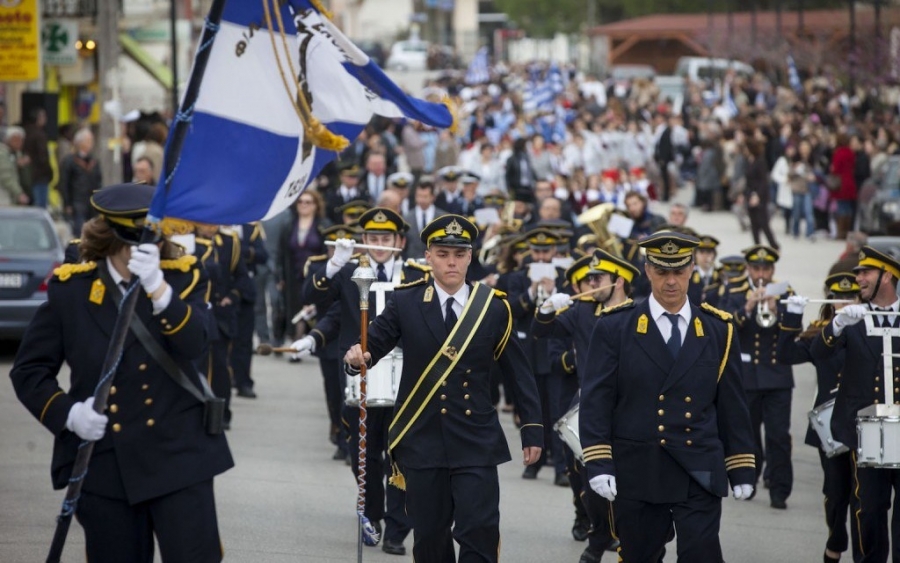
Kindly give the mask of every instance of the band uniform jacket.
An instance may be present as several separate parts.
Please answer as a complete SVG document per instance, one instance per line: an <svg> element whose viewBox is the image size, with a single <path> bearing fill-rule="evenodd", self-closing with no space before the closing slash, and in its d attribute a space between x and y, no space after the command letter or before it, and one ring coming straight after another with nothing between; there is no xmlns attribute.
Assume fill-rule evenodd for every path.
<svg viewBox="0 0 900 563"><path fill-rule="evenodd" d="M755 309L748 316L744 309L747 300L747 296L752 289L743 292L730 294L728 302L729 312L733 314L743 354L743 372L744 389L748 391L758 391L778 389L789 389L794 387L793 369L791 365L782 363L777 360L777 347L781 326L778 322L768 328L761 327L756 321L757 313ZM771 311L777 320L786 307L779 302L793 293L789 291L776 298L777 310Z"/></svg>
<svg viewBox="0 0 900 563"><path fill-rule="evenodd" d="M691 276L688 289L688 297L693 305L698 306L702 303L706 302L715 307L719 307L718 302L720 284L720 276L719 272L714 270L708 278L705 278L700 271L695 269Z"/></svg>
<svg viewBox="0 0 900 563"><path fill-rule="evenodd" d="M491 398L491 369L495 362L510 375L515 385L516 407L521 419L521 447L542 446L543 430L538 392L524 353L515 338L510 338L512 319L507 301L495 291L487 312L455 366L438 390L426 403L423 410L394 450L395 459L401 466L413 469L478 467L495 466L511 459L508 445ZM400 408L447 338L440 301L434 289L433 281L423 280L397 288L382 313L371 323L368 333L368 349L374 363L390 352L402 337L404 345L403 365L396 409Z"/></svg>
<svg viewBox="0 0 900 563"><path fill-rule="evenodd" d="M828 359L845 350L845 365L853 368L844 370L841 385L835 398L835 405L832 413L831 428L834 439L846 444L853 452L858 446L856 420L858 411L874 404L883 404L885 400L884 384L888 383L894 386L895 403L900 403L900 361L894 360L893 382L882 381L884 376L883 351L883 344L881 336L867 336L866 331L865 319L853 325L846 326L838 337L834 333L833 321L824 327L820 337L813 339L811 354L817 360ZM900 350L900 338L892 337L892 348L894 352Z"/></svg>
<svg viewBox="0 0 900 563"><path fill-rule="evenodd" d="M211 239L197 237L195 254L207 272L211 290L209 298L214 315L214 321L219 337L226 339L232 339L237 333L237 307L244 294L255 294L255 285L249 276L246 263L241 256L240 240L234 233L218 233ZM222 305L221 301L226 297L230 298L231 305Z"/></svg>
<svg viewBox="0 0 900 563"><path fill-rule="evenodd" d="M811 362L816 369L817 391L813 407L817 407L834 398L840 383L844 366L845 350L840 350L830 358L817 358L812 356L812 350L813 342L819 337L818 333L812 338L798 338L802 331L802 314L791 313L785 312L782 318L782 329L779 336L777 352L778 361L785 364L793 365ZM813 429L812 425L808 425L805 441L806 444L815 447L821 447L821 441L817 432ZM828 321L815 320L812 325L821 331Z"/></svg>
<svg viewBox="0 0 900 563"><path fill-rule="evenodd" d="M359 340L360 331L359 288L351 278L358 265L352 260L330 278L326 274L326 266L314 272L304 285L304 302L315 304L318 311L326 311L329 306L337 300L341 303L339 346L341 359L348 349ZM400 275L400 283L406 283L429 277L430 267L421 265L411 259L403 263ZM375 316L375 293L370 291L370 319ZM392 277L392 272L387 272L388 277ZM377 267L373 262L372 268ZM402 260L398 256L395 260Z"/></svg>
<svg viewBox="0 0 900 563"><path fill-rule="evenodd" d="M574 356L585 360L589 352L591 335L594 327L603 309L603 305L590 297L585 297L577 300L570 306L555 313L548 313L537 310L532 326L532 333L537 338L549 336L564 339L571 338L574 343ZM573 358L568 352L560 357L566 372L569 367L574 365L579 382L583 382L584 372L587 365L584 361L578 362Z"/></svg>
<svg viewBox="0 0 900 563"><path fill-rule="evenodd" d="M266 245L266 237L262 224L258 222L241 224L240 249L241 255L250 278L255 278L257 266L266 264L269 260L269 254ZM247 303L255 303L257 296L256 283L249 283L241 294L242 302Z"/></svg>
<svg viewBox="0 0 900 563"><path fill-rule="evenodd" d="M125 499L132 504L159 497L210 479L234 465L224 434L211 436L204 431L202 403L178 385L148 353L131 330L125 338L122 359L114 375L106 413L109 419L104 437L95 444L83 490L111 498ZM47 302L40 307L26 333L10 375L18 397L28 409L55 437L51 470L54 489L66 488L81 439L65 427L71 406L92 396L102 373L102 367L118 312L109 292L120 290L103 286L94 262L59 267L50 282ZM192 256L160 262L173 294L169 306L158 315L153 315L151 301L139 286L135 314L189 377L198 372L192 365L206 347L209 310L206 303L208 281ZM56 378L64 361L71 369L69 392L62 390Z"/></svg>
<svg viewBox="0 0 900 563"><path fill-rule="evenodd" d="M539 337L535 334L531 334L531 327L535 312L539 307L538 303L528 295L528 290L532 283L528 273L528 265L524 269L513 272L507 280L509 291L509 303L515 321L514 330L525 348L527 356L535 374L549 374L551 370L548 347L548 336ZM557 266L556 291L561 292L565 291L565 271Z"/></svg>
<svg viewBox="0 0 900 563"><path fill-rule="evenodd" d="M651 503L681 502L687 498L691 478L711 494L723 497L729 493L728 480L732 485L753 483L755 478L754 437L740 377L740 347L728 314L708 307L691 307L691 319L677 360L673 359L650 313L647 301L636 306L631 303L611 309L599 318L592 336L580 405L580 436L589 478L604 474L616 476L619 497Z"/></svg>

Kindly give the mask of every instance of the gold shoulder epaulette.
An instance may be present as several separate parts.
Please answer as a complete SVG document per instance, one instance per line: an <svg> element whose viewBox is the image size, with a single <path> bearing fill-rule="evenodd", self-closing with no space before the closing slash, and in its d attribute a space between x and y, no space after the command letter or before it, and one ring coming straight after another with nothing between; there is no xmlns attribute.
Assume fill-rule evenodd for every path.
<svg viewBox="0 0 900 563"><path fill-rule="evenodd" d="M619 304L602 310L600 315L605 315L628 309L634 307L634 301L630 298Z"/></svg>
<svg viewBox="0 0 900 563"><path fill-rule="evenodd" d="M64 264L54 269L53 274L61 281L66 281L74 275L81 274L93 271L97 266L96 262L90 260L89 262L72 264L70 263Z"/></svg>
<svg viewBox="0 0 900 563"><path fill-rule="evenodd" d="M733 318L732 314L726 312L716 308L705 302L701 304L701 309L725 321L729 321Z"/></svg>
<svg viewBox="0 0 900 563"><path fill-rule="evenodd" d="M827 326L830 322L829 320L821 319L816 319L811 322L810 326L814 328L821 328Z"/></svg>
<svg viewBox="0 0 900 563"><path fill-rule="evenodd" d="M422 264L415 260L411 258L404 263L408 266L425 272L431 272L432 270L431 266L425 265L427 264Z"/></svg>
<svg viewBox="0 0 900 563"><path fill-rule="evenodd" d="M745 292L749 290L750 288L749 283L744 283L742 284L729 289L729 293L736 293Z"/></svg>
<svg viewBox="0 0 900 563"><path fill-rule="evenodd" d="M73 238L68 241L67 245L76 245L80 244L81 240L80 238Z"/></svg>
<svg viewBox="0 0 900 563"><path fill-rule="evenodd" d="M397 290L405 289L422 285L427 283L426 278L420 278L411 282L400 284L394 287L395 292Z"/></svg>
<svg viewBox="0 0 900 563"><path fill-rule="evenodd" d="M164 270L178 270L182 272L188 272L197 261L197 257L193 255L185 255L175 259L160 260L160 268Z"/></svg>
<svg viewBox="0 0 900 563"><path fill-rule="evenodd" d="M503 291L497 289L493 289L494 298L495 297L497 297L502 299L506 299L507 297L507 293Z"/></svg>

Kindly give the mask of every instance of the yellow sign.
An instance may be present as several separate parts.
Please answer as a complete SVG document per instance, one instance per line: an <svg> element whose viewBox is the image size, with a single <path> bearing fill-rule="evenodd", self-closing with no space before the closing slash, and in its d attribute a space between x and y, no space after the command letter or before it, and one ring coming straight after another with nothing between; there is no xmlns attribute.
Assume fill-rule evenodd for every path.
<svg viewBox="0 0 900 563"><path fill-rule="evenodd" d="M24 82L37 80L40 76L40 42L38 0L3 0L0 4L0 82Z"/></svg>

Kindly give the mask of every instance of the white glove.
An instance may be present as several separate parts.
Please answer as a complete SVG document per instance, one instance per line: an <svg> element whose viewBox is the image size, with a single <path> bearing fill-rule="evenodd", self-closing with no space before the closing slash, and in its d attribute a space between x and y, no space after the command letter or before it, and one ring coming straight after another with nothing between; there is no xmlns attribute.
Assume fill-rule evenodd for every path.
<svg viewBox="0 0 900 563"><path fill-rule="evenodd" d="M611 502L614 501L617 494L616 480L615 476L609 475L600 475L590 479L589 483L591 487L597 494Z"/></svg>
<svg viewBox="0 0 900 563"><path fill-rule="evenodd" d="M839 335L845 327L858 323L863 319L867 310L868 310L866 306L859 304L852 304L844 307L838 312L834 319L834 331L835 335Z"/></svg>
<svg viewBox="0 0 900 563"><path fill-rule="evenodd" d="M740 500L750 500L750 498L753 493L753 486L749 484L740 484L733 487L733 494L735 499Z"/></svg>
<svg viewBox="0 0 900 563"><path fill-rule="evenodd" d="M564 293L555 293L546 299L542 304L540 308L541 312L548 313L558 311L568 306L571 302L571 296Z"/></svg>
<svg viewBox="0 0 900 563"><path fill-rule="evenodd" d="M148 294L152 294L161 286L164 281L163 273L160 267L160 261L159 248L154 244L146 243L135 247L131 247L131 257L127 265L128 270L139 277L141 285Z"/></svg>
<svg viewBox="0 0 900 563"><path fill-rule="evenodd" d="M789 297L788 296L786 309L788 313L803 314L806 305L808 301L807 297L797 295L793 295Z"/></svg>
<svg viewBox="0 0 900 563"><path fill-rule="evenodd" d="M94 397L90 397L85 402L78 402L73 405L69 411L66 424L66 428L71 431L84 440L91 441L99 441L105 434L105 430L108 420L107 416L96 413L93 408L94 401Z"/></svg>
<svg viewBox="0 0 900 563"><path fill-rule="evenodd" d="M355 241L352 239L342 238L336 240L335 250L330 262L339 269L349 262L354 252Z"/></svg>
<svg viewBox="0 0 900 563"><path fill-rule="evenodd" d="M293 342L290 347L296 351L298 357L304 357L309 355L313 352L315 352L316 344L312 336L307 335Z"/></svg>

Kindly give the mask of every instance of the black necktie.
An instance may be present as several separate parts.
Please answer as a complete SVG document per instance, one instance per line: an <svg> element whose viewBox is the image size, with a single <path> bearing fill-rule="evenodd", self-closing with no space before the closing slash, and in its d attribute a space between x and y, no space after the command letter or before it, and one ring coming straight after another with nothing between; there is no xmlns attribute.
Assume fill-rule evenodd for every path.
<svg viewBox="0 0 900 563"><path fill-rule="evenodd" d="M448 334L451 332L458 320L457 316L453 308L454 300L452 297L447 299L446 303L445 324Z"/></svg>
<svg viewBox="0 0 900 563"><path fill-rule="evenodd" d="M664 315L671 323L672 327L671 334L667 342L667 346L672 354L673 358L677 358L682 344L681 334L678 322L679 316L678 314L664 313Z"/></svg>
<svg viewBox="0 0 900 563"><path fill-rule="evenodd" d="M388 280L386 275L385 268L383 264L378 264L377 269L377 281L382 282L387 282Z"/></svg>

